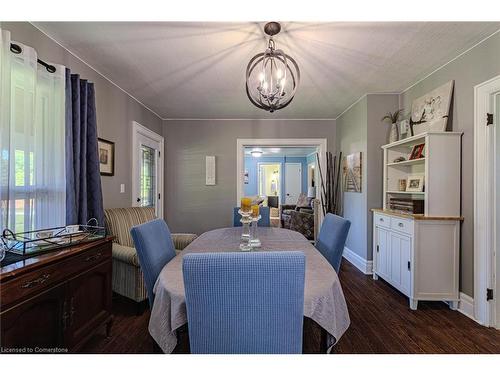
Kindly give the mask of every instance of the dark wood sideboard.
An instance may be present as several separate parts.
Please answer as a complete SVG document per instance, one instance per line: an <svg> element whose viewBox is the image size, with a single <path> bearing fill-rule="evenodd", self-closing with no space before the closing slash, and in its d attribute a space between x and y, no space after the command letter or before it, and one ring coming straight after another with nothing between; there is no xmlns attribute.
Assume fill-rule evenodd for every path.
<svg viewBox="0 0 500 375"><path fill-rule="evenodd" d="M12 352L76 352L96 331L105 325L109 336L112 322L111 306L112 302L112 236L104 239L61 249L5 266L0 269L0 345L3 353Z"/></svg>

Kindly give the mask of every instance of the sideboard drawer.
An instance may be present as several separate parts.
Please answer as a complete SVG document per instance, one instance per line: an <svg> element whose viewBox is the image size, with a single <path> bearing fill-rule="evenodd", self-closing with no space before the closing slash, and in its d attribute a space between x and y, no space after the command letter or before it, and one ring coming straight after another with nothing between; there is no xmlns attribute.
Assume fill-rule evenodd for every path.
<svg viewBox="0 0 500 375"><path fill-rule="evenodd" d="M388 216L382 214L376 213L374 215L374 221L375 225L381 226L383 227L390 228L391 226L391 218Z"/></svg>
<svg viewBox="0 0 500 375"><path fill-rule="evenodd" d="M77 255L56 263L47 265L27 274L3 283L0 289L0 299L2 303L2 309L26 298L60 282L64 281L69 277L102 262L111 257L111 243L107 243L96 248L92 248Z"/></svg>
<svg viewBox="0 0 500 375"><path fill-rule="evenodd" d="M413 235L413 222L414 221L405 219L398 217L391 217L391 229L411 235Z"/></svg>
<svg viewBox="0 0 500 375"><path fill-rule="evenodd" d="M55 263L57 264L48 265L37 270L9 281L3 283L0 292L0 296L2 303L2 310L16 302L21 301L30 295L40 292L49 288L49 287L65 280L68 271L63 267L61 263Z"/></svg>

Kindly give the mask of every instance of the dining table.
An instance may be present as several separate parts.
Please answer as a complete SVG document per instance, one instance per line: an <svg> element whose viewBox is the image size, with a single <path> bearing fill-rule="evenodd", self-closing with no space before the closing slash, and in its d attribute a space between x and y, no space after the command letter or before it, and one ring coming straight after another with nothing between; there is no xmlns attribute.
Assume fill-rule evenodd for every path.
<svg viewBox="0 0 500 375"><path fill-rule="evenodd" d="M346 302L338 276L334 269L323 255L300 233L286 229L271 227L258 227L258 236L261 242L261 247L252 251L302 251L306 256L304 294L304 317L312 320L324 330L327 344L328 350L338 341L350 325L350 320ZM187 317L182 267L182 260L184 255L190 253L215 252L240 252L239 246L242 228L232 227L212 230L204 233L197 238L167 264L160 273L154 287L154 293L155 297L149 323L149 332L164 353L172 353L178 344L178 336L176 331L188 323Z"/></svg>

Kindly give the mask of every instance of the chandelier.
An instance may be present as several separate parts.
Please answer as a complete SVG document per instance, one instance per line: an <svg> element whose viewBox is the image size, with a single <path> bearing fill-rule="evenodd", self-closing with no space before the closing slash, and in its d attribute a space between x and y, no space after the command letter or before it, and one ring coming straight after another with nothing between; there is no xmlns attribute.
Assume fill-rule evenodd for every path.
<svg viewBox="0 0 500 375"><path fill-rule="evenodd" d="M281 50L276 48L273 36L279 33L281 29L280 23L274 22L270 22L265 25L264 30L266 34L270 36L267 49L262 53L255 55L248 64L246 72L246 92L249 99L256 107L263 109L272 113L287 106L293 99L300 80L300 72L297 64L295 60Z"/></svg>

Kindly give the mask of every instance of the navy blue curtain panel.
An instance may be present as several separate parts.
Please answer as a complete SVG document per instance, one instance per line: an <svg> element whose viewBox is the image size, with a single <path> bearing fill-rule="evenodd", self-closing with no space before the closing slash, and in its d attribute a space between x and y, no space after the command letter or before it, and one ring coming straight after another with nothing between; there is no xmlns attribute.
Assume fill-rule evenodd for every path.
<svg viewBox="0 0 500 375"><path fill-rule="evenodd" d="M74 224L86 224L90 219L95 218L100 226L104 226L104 217L102 191L99 166L97 128L94 85L76 74L71 74L70 70L66 68L66 219L67 225Z"/></svg>

